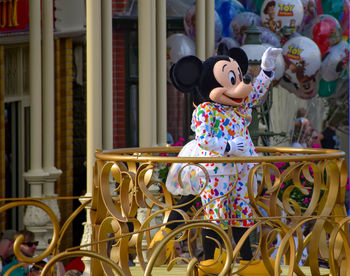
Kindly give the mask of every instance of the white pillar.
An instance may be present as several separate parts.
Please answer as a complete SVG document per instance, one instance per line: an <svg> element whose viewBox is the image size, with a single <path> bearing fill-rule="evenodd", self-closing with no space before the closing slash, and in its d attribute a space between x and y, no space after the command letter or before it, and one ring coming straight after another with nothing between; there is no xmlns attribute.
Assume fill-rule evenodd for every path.
<svg viewBox="0 0 350 276"><path fill-rule="evenodd" d="M166 61L166 1L162 0L156 0L156 54L157 62L156 66L157 68L156 73L157 97L157 138L158 146L165 146L167 143L167 79L166 72L167 74Z"/></svg>
<svg viewBox="0 0 350 276"><path fill-rule="evenodd" d="M206 27L206 33L205 31L206 37L205 36L206 44L206 50L205 48L206 54L206 58L207 58L211 57L214 53L215 49L215 13L214 15L215 7L215 1L213 0L207 0L205 1L206 5L206 18L205 20L206 24L205 29Z"/></svg>
<svg viewBox="0 0 350 276"><path fill-rule="evenodd" d="M42 91L41 80L41 47L40 6L40 0L30 0L30 19L29 26L30 24L29 41L29 78L30 100L31 107L30 110L30 148L31 152L30 157L30 170L33 172L43 173L42 166L42 100L41 95Z"/></svg>
<svg viewBox="0 0 350 276"><path fill-rule="evenodd" d="M30 197L40 197L43 195L42 190L42 186L46 176L49 176L42 168L42 102L41 69L41 27L40 4L40 0L30 0L29 5L29 25L30 29L29 34L29 79L30 101L30 170L24 174L24 177L30 186ZM38 253L47 247L47 243L44 239L46 231L42 226L46 225L49 220L47 215L42 209L32 206L28 206L25 213L24 220L24 224L28 230L32 231L36 234L36 238L39 242Z"/></svg>
<svg viewBox="0 0 350 276"><path fill-rule="evenodd" d="M102 148L102 100L101 61L101 1L97 0L87 0L86 3L87 18L86 29L87 51L87 190L87 194L91 195L93 179L92 178L95 159L94 155L97 148Z"/></svg>
<svg viewBox="0 0 350 276"><path fill-rule="evenodd" d="M157 143L157 136L156 123L157 125L156 103L157 99L156 94L156 66L155 62L156 58L155 51L156 46L155 41L155 0L143 0L138 2L138 26L139 60L139 147L146 147L155 146Z"/></svg>
<svg viewBox="0 0 350 276"><path fill-rule="evenodd" d="M103 112L102 116L103 130L103 149L113 149L113 65L112 42L112 38L113 34L112 29L112 4L111 0L102 0L102 74Z"/></svg>
<svg viewBox="0 0 350 276"><path fill-rule="evenodd" d="M205 37L206 25L205 19L206 7L206 1L200 0L196 0L196 56L202 60L205 60L206 54L206 41Z"/></svg>
<svg viewBox="0 0 350 276"><path fill-rule="evenodd" d="M94 154L97 148L102 148L102 87L101 62L102 58L101 51L101 0L86 0L86 30L87 52L87 133L87 179L86 196L92 197L93 173L93 168L95 160ZM84 231L81 243L82 244L90 243L92 230L90 214L90 206L86 207L87 215L87 219L84 225ZM84 275L90 275L90 266L91 260L87 257L83 257L83 261L85 265Z"/></svg>
<svg viewBox="0 0 350 276"><path fill-rule="evenodd" d="M55 193L55 183L58 177L61 175L62 171L57 169L54 164L55 143L54 130L55 122L54 85L54 47L53 24L53 0L46 0L42 2L42 50L43 58L42 63L43 69L42 71L43 99L43 169L48 175L46 178L46 183L43 184L43 194L48 197L53 197L57 196ZM57 200L52 199L44 201L54 212L59 221L60 219L60 212L58 206ZM47 237L45 240L52 237L52 224L51 222L46 226L47 232Z"/></svg>

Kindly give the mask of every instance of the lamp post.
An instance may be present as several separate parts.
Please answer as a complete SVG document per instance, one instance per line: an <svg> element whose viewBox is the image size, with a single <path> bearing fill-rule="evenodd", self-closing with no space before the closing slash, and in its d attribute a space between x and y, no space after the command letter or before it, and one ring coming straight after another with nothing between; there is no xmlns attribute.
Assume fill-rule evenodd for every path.
<svg viewBox="0 0 350 276"><path fill-rule="evenodd" d="M258 145L258 141L260 136L262 138L262 142L265 147L270 145L269 137L277 135L285 136L285 133L275 133L270 131L270 123L269 112L271 108L272 104L272 86L270 86L269 91L265 95L262 101L252 109L252 121L249 126L249 130L252 140L255 145ZM260 65L262 56L267 48L267 46L262 45L260 38L261 31L257 27L254 22L245 30L245 37L243 45L241 47L247 54L249 66L248 67L248 74L250 74L253 80L254 80L259 73L261 69Z"/></svg>

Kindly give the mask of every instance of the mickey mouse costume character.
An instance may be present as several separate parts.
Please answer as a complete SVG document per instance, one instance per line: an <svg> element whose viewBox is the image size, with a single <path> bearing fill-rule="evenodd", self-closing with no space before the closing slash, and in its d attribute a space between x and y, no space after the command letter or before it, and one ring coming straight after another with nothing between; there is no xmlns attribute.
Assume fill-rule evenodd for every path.
<svg viewBox="0 0 350 276"><path fill-rule="evenodd" d="M219 55L209 58L203 62L195 56L187 56L182 58L171 68L170 77L175 87L180 91L192 93L194 98L200 103L194 111L192 120L194 127L195 139L199 148L198 156L207 157L258 156L248 131L248 126L251 121L251 109L265 94L273 78L276 58L283 50L269 47L263 54L260 73L252 85L250 76L246 75L248 67L248 59L244 51L239 48L231 48L226 55ZM209 180L207 184L204 177L199 178L203 191L200 196L204 207L204 219L208 219L225 230L232 226L232 232L235 242L239 241L249 226L255 223L250 219L253 215L253 211L249 204L247 182L249 171L255 164L243 163L206 163L204 165L209 175ZM198 275L215 274L220 273L224 266L224 254L217 260L219 254L217 244L213 239L223 243L217 233L209 229L202 229L202 238L205 260L200 263L198 269ZM253 258L249 240L247 238L240 251L242 260L239 268L245 268L238 273L242 275L269 275L262 261L253 261L250 265L246 265ZM167 229L168 234L171 229Z"/></svg>

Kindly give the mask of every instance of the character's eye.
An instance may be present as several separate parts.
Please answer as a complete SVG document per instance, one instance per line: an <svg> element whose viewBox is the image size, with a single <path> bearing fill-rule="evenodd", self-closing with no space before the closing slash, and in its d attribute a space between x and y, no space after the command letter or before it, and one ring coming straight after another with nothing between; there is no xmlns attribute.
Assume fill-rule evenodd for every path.
<svg viewBox="0 0 350 276"><path fill-rule="evenodd" d="M230 71L229 74L229 80L233 86L234 84L235 86L236 81L236 77L234 72L232 71Z"/></svg>
<svg viewBox="0 0 350 276"><path fill-rule="evenodd" d="M239 76L240 81L242 82L242 73L240 68L238 68Z"/></svg>

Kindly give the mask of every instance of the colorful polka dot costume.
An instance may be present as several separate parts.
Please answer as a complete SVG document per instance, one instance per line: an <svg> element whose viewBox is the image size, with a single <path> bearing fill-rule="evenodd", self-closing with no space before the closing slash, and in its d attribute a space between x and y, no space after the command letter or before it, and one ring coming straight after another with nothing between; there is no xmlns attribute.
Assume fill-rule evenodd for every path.
<svg viewBox="0 0 350 276"><path fill-rule="evenodd" d="M259 102L268 89L272 78L267 76L262 70L253 84L253 91L245 99L243 104L236 108L212 102L205 102L199 105L193 114L192 123L196 137L197 145L200 149L199 156L208 157L224 157L234 156L225 153L227 142L239 136L248 141L250 147L242 156L258 156L248 131L248 127L251 121L251 107ZM253 217L253 212L248 202L247 182L249 171L255 165L250 163L238 163L235 168L234 163L206 163L204 165L210 175L208 183L201 196L202 204L206 206L204 210L206 219L214 220L219 219L244 219L233 221L213 221L226 230L230 224L242 227L248 227L254 224L252 220L245 220ZM205 184L205 177L200 177L202 189Z"/></svg>

